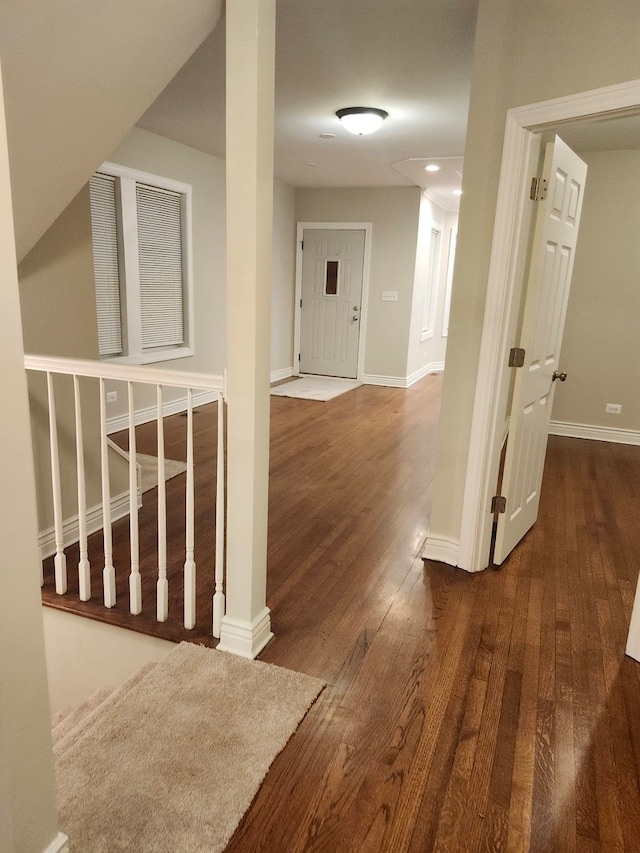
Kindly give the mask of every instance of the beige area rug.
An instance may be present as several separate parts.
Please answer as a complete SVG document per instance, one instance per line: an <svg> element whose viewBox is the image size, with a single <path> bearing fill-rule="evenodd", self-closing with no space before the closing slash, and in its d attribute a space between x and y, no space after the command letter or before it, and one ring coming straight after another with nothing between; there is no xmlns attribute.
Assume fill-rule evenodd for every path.
<svg viewBox="0 0 640 853"><path fill-rule="evenodd" d="M354 380L333 377L313 376L306 376L272 388L271 395L322 401L327 401L356 388L360 387L364 383Z"/></svg>
<svg viewBox="0 0 640 853"><path fill-rule="evenodd" d="M324 686L319 680L269 664L248 660L189 643L181 643L162 663L149 665L105 699L104 694L53 728L60 829L69 836L71 853L115 853L122 850L138 853L212 853L223 850L254 797L268 769Z"/></svg>
<svg viewBox="0 0 640 853"><path fill-rule="evenodd" d="M143 493L158 486L158 457L137 453L136 460L141 467L141 491ZM165 480L168 480L186 471L187 467L186 463L178 460L165 459Z"/></svg>

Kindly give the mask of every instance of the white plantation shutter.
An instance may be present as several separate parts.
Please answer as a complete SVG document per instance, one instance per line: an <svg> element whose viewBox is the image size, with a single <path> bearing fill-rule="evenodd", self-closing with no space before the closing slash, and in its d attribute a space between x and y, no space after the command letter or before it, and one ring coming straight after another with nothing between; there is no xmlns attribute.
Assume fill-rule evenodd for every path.
<svg viewBox="0 0 640 853"><path fill-rule="evenodd" d="M138 227L138 238L142 350L159 347L181 346L184 342L183 302L182 195L178 193L145 185L139 183L136 188Z"/></svg>
<svg viewBox="0 0 640 853"><path fill-rule="evenodd" d="M90 180L91 213L98 336L99 353L101 357L115 356L123 353L117 223L115 181L113 177L96 174Z"/></svg>

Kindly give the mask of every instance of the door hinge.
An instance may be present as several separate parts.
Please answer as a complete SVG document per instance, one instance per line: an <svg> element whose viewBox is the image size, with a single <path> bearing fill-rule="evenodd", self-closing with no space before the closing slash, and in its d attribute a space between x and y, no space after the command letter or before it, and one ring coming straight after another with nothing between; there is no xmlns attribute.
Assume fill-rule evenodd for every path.
<svg viewBox="0 0 640 853"><path fill-rule="evenodd" d="M300 302L300 308L302 308L303 301L301 297Z"/></svg>
<svg viewBox="0 0 640 853"><path fill-rule="evenodd" d="M546 200L548 188L548 181L545 179L533 177L531 181L530 195L530 199L536 201Z"/></svg>
<svg viewBox="0 0 640 853"><path fill-rule="evenodd" d="M301 241L301 250L304 251L304 241Z"/></svg>
<svg viewBox="0 0 640 853"><path fill-rule="evenodd" d="M508 367L520 367L524 366L525 360L525 349L515 347L510 349Z"/></svg>
<svg viewBox="0 0 640 853"><path fill-rule="evenodd" d="M301 355L299 352L298 357L298 361L302 360L301 359Z"/></svg>
<svg viewBox="0 0 640 853"><path fill-rule="evenodd" d="M500 495L496 495L492 498L491 507L491 512L495 515L501 514L506 512L506 498Z"/></svg>

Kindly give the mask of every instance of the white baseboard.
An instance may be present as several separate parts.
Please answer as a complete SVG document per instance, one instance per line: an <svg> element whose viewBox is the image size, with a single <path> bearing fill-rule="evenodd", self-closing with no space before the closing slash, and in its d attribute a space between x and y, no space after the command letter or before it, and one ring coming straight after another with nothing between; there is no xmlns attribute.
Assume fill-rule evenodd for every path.
<svg viewBox="0 0 640 853"><path fill-rule="evenodd" d="M55 534L54 526L39 532L38 542L42 559L46 559L56 553ZM113 522L129 515L129 492L125 491L112 498L111 505L111 516ZM65 548L79 541L79 519L77 514L63 521L63 540ZM89 535L103 529L103 519L102 504L97 504L87 510L87 531ZM139 506L141 506L141 500L139 495Z"/></svg>
<svg viewBox="0 0 640 853"><path fill-rule="evenodd" d="M367 385L404 388L406 389L427 375L444 370L444 362L431 362L414 372L405 377L369 374L365 374L361 377L361 381Z"/></svg>
<svg viewBox="0 0 640 853"><path fill-rule="evenodd" d="M261 612L251 623L232 618L226 615L222 617L221 624L222 624L220 641L217 647L218 651L228 652L245 658L254 659L273 637L271 630L270 609L265 607Z"/></svg>
<svg viewBox="0 0 640 853"><path fill-rule="evenodd" d="M561 436L600 441L640 446L640 432L632 430L620 429L613 429L606 427L566 422L551 421L549 430L550 434Z"/></svg>
<svg viewBox="0 0 640 853"><path fill-rule="evenodd" d="M406 387L409 387L428 375L435 373L442 372L444 369L444 362L432 362L427 364L418 370L408 375L406 379Z"/></svg>
<svg viewBox="0 0 640 853"><path fill-rule="evenodd" d="M270 375L270 381L271 383L289 378L295 375L294 372L293 367L288 367L280 370L272 371Z"/></svg>
<svg viewBox="0 0 640 853"><path fill-rule="evenodd" d="M458 568L460 542L446 537L438 536L434 534L429 534L426 539L421 556L423 559L427 559L445 563Z"/></svg>
<svg viewBox="0 0 640 853"><path fill-rule="evenodd" d="M55 839L46 847L43 853L66 853L68 850L68 838L63 832L59 832Z"/></svg>
<svg viewBox="0 0 640 853"><path fill-rule="evenodd" d="M163 403L163 417L187 411L187 396ZM150 406L135 410L135 424L139 425L157 420L157 406ZM107 419L107 433L111 434L128 428L129 424L128 413ZM218 397L218 391L203 391L193 392L193 406L198 407L216 401Z"/></svg>
<svg viewBox="0 0 640 853"><path fill-rule="evenodd" d="M367 385L406 388L406 378L400 377L364 374L361 378L362 382Z"/></svg>

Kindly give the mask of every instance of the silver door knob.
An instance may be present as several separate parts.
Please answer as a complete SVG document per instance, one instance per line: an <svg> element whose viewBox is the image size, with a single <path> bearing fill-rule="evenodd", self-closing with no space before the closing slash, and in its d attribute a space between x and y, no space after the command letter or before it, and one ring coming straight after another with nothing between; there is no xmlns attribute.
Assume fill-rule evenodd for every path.
<svg viewBox="0 0 640 853"><path fill-rule="evenodd" d="M355 305L354 307L353 305L353 310L355 311L359 311L359 306Z"/></svg>
<svg viewBox="0 0 640 853"><path fill-rule="evenodd" d="M567 373L566 372L562 372L554 371L554 372L552 376L552 381L560 380L562 382L566 381L567 377Z"/></svg>
<svg viewBox="0 0 640 853"><path fill-rule="evenodd" d="M356 315L355 315L351 318L355 321L358 321L359 317Z"/></svg>

